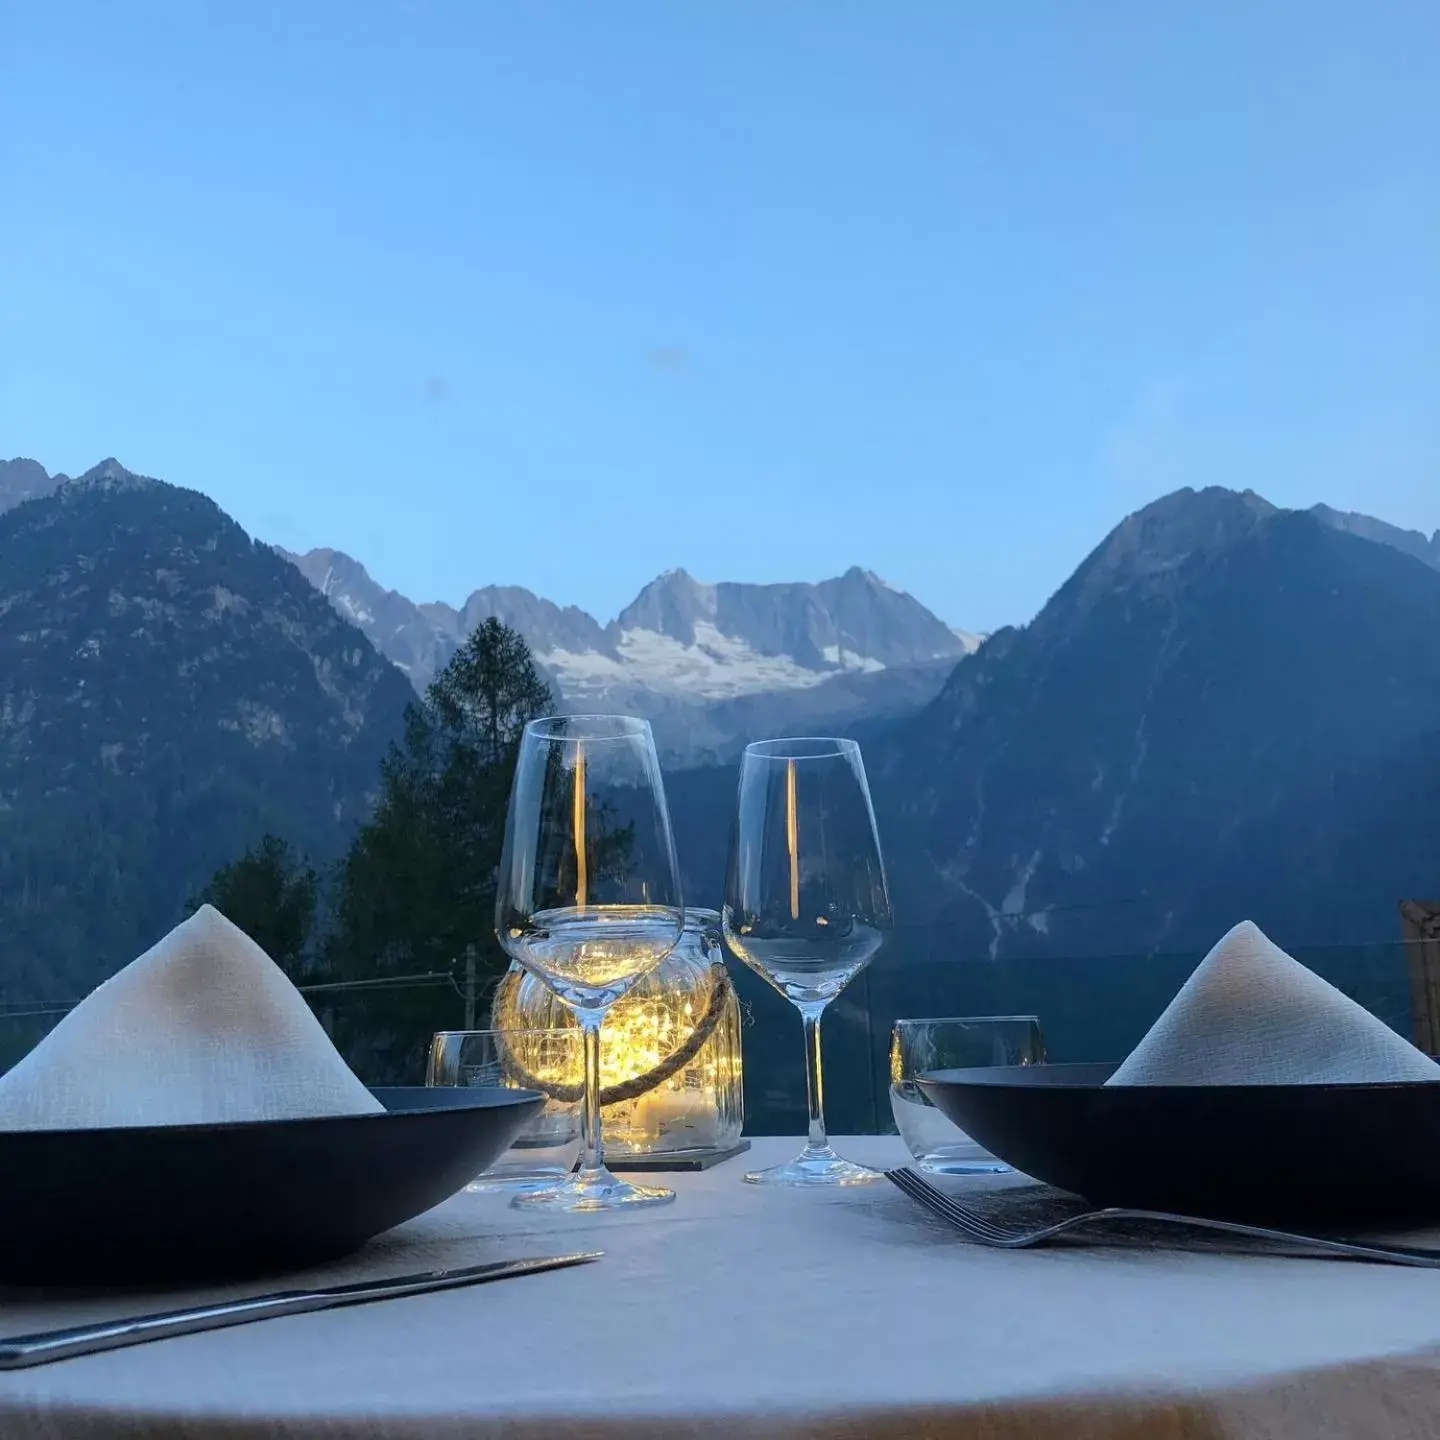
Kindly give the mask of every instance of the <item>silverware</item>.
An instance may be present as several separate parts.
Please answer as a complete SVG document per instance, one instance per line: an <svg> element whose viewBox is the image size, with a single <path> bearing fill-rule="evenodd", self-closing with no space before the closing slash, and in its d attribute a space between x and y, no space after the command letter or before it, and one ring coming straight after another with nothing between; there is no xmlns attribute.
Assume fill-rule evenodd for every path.
<svg viewBox="0 0 1440 1440"><path fill-rule="evenodd" d="M603 1252L579 1252L508 1260L312 1290L283 1291L206 1306L140 1316L0 1339L0 1370L17 1369L181 1335L217 1329L270 1318L426 1293L588 1263L600 1258Z"/></svg>
<svg viewBox="0 0 1440 1440"><path fill-rule="evenodd" d="M1337 1239L1174 1213L1113 1207L1085 1211L1038 1228L1006 1222L967 1206L936 1188L909 1167L887 1171L887 1177L907 1195L975 1242L990 1247L1017 1249L1043 1244L1069 1232L1104 1222L1125 1221L1151 1221L1200 1228L1346 1258L1419 1267L1440 1268L1440 1250Z"/></svg>

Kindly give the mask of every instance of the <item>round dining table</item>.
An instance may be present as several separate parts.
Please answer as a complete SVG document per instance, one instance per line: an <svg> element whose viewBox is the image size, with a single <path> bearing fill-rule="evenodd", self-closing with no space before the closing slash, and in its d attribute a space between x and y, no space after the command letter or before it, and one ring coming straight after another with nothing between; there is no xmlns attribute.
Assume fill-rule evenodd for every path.
<svg viewBox="0 0 1440 1440"><path fill-rule="evenodd" d="M701 1172L671 1174L675 1203L626 1215L564 1216L510 1208L505 1193L461 1193L340 1264L278 1281L209 1292L68 1296L32 1291L0 1291L0 1330L12 1334L263 1290L385 1276L495 1258L602 1249L598 1263L450 1291L247 1324L0 1374L0 1437L36 1437L414 1437L924 1437L928 1440L1138 1440L1142 1437L1293 1437L1297 1440L1440 1436L1440 1271L1266 1254L1084 1246L1005 1251L971 1245L885 1182L827 1192L747 1186L744 1169L788 1158L797 1140L759 1137L748 1155ZM897 1137L839 1140L843 1153L880 1167L907 1161Z"/></svg>

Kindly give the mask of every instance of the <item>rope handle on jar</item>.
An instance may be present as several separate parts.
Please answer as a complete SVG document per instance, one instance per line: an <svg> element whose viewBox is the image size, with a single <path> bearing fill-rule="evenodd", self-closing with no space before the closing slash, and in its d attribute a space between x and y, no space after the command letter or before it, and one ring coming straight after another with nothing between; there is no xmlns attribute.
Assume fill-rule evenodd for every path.
<svg viewBox="0 0 1440 1440"><path fill-rule="evenodd" d="M635 1099L660 1085L684 1069L699 1053L718 1025L732 990L732 984L723 961L710 964L711 987L706 1006L690 1035L665 1059L649 1070L620 1084L604 1087L600 1096L602 1106ZM496 990L492 1010L492 1020L512 1073L524 1087L540 1091L552 1099L567 1103L582 1100L584 1093L583 1082L571 1084L543 1080L529 1071L518 1059L506 1039L506 1032L524 1028L515 1012L516 991L523 972L511 970L502 977Z"/></svg>

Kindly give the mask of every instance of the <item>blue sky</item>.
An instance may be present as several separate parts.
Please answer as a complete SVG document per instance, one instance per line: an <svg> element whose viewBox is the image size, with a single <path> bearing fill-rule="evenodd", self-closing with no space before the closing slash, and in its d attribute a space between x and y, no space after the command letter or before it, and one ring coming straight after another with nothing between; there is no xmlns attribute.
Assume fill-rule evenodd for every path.
<svg viewBox="0 0 1440 1440"><path fill-rule="evenodd" d="M479 583L518 583L608 618L659 570L680 564L704 579L817 579L858 562L908 589L953 623L980 629L1027 618L1122 514L1183 483L1252 486L1282 505L1325 501L1428 530L1440 525L1440 14L1434 0L1041 3L1037 0L661 0L558 4L527 0L244 0L9 0L0 7L0 448L72 473L111 453L135 469L204 490L263 539L344 548L412 597L458 600Z"/></svg>

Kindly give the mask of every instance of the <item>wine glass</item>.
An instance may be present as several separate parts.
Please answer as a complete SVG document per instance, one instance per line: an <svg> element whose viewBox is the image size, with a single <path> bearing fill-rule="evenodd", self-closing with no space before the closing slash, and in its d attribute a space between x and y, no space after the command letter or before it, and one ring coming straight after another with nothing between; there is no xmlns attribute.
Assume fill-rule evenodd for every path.
<svg viewBox="0 0 1440 1440"><path fill-rule="evenodd" d="M427 1087L468 1086L500 1087L544 1091L546 1098L543 1110L522 1129L506 1152L466 1186L467 1192L532 1190L562 1184L575 1165L581 1145L583 1088L573 1078L583 1073L582 1031L575 1027L551 1029L523 1029L438 1032L433 1038L426 1075Z"/></svg>
<svg viewBox="0 0 1440 1440"><path fill-rule="evenodd" d="M596 1211L669 1202L673 1191L618 1180L603 1164L600 1102L600 1030L606 1010L670 953L683 933L684 913L670 822L650 725L642 719L605 715L574 715L532 720L523 732L511 793L496 899L496 935L507 953L541 981L575 1014L584 1032L584 1141L579 1171L559 1186L516 1196L512 1204L572 1211Z"/></svg>
<svg viewBox="0 0 1440 1440"><path fill-rule="evenodd" d="M895 1020L890 1055L890 1094L892 1111L899 1133L921 1171L946 1175L1004 1173L1012 1168L972 1140L927 1097L917 1081L929 1071L1040 1064L1046 1063L1045 1042L1037 1016L994 1016L986 1017L904 1018Z"/></svg>
<svg viewBox="0 0 1440 1440"><path fill-rule="evenodd" d="M867 1183L882 1174L839 1157L829 1144L824 1125L820 1021L824 1008L878 951L892 923L891 905L860 746L847 739L803 738L759 742L747 746L742 759L723 913L724 938L738 957L799 1008L803 1022L809 1120L807 1145L794 1161L745 1175L748 1182L791 1185Z"/></svg>

